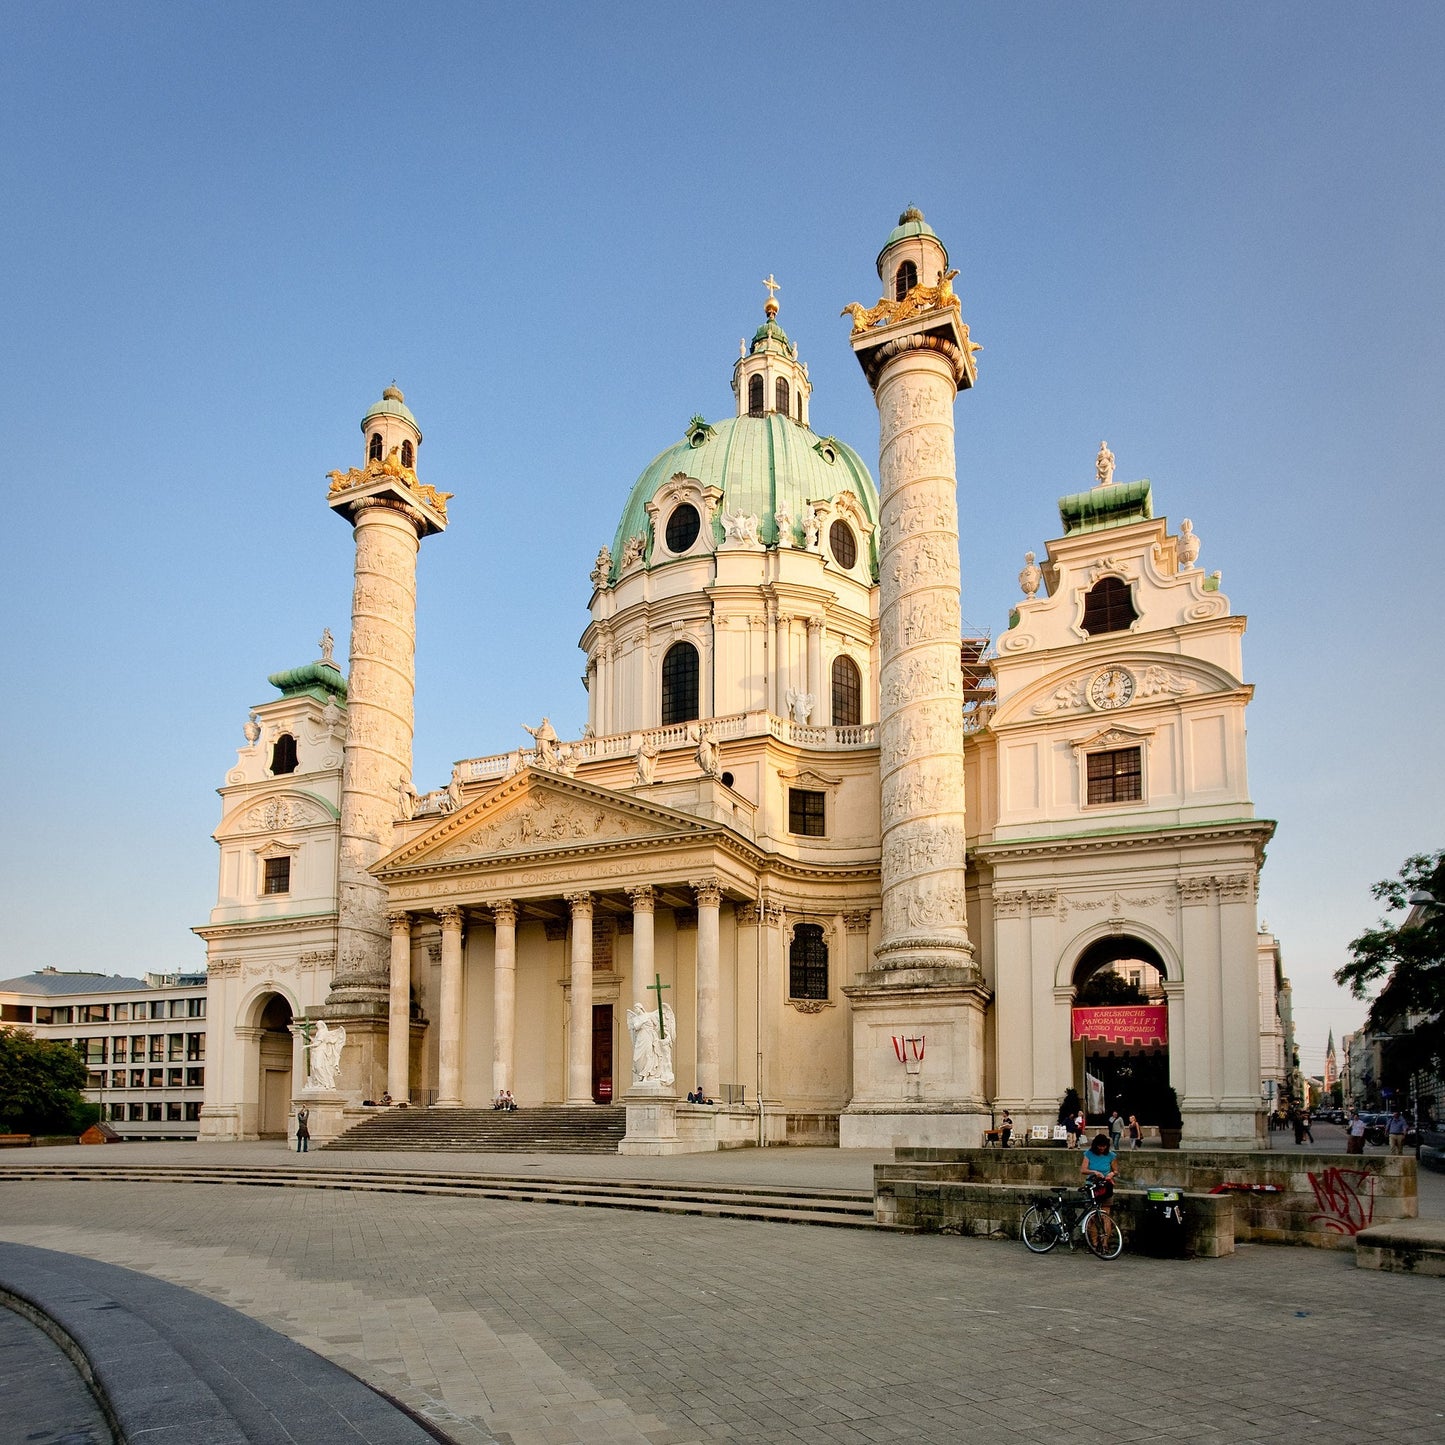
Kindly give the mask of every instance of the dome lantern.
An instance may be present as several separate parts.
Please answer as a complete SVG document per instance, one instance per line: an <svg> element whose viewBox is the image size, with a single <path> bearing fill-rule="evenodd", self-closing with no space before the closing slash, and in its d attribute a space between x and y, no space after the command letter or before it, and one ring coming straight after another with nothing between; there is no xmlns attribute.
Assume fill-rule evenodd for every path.
<svg viewBox="0 0 1445 1445"><path fill-rule="evenodd" d="M799 361L796 348L776 321L779 305L775 294L779 287L771 274L762 283L769 293L765 306L765 322L755 333L750 346L745 342L740 344L740 356L734 368L732 382L738 416L763 416L774 414L785 416L803 426L808 426L811 386L806 365Z"/></svg>
<svg viewBox="0 0 1445 1445"><path fill-rule="evenodd" d="M384 389L381 399L368 409L360 423L365 441L366 461L383 461L395 450L398 455L398 460L403 467L415 470L422 434L414 416L406 405L402 391L394 383Z"/></svg>

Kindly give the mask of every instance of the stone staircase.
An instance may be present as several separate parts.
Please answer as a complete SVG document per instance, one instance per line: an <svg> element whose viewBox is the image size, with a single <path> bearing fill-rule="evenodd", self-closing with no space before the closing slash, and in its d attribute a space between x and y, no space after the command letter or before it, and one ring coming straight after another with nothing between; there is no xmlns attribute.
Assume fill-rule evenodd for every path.
<svg viewBox="0 0 1445 1445"><path fill-rule="evenodd" d="M573 1154L615 1154L626 1129L626 1109L620 1106L542 1106L514 1111L456 1108L389 1108L361 1122L322 1147L327 1151L400 1151Z"/></svg>

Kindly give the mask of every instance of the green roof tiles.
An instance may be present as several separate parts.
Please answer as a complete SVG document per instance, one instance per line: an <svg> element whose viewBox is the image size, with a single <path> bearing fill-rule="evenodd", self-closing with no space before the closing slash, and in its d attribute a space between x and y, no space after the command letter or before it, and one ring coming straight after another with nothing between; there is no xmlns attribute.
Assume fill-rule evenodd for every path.
<svg viewBox="0 0 1445 1445"><path fill-rule="evenodd" d="M268 682L279 689L285 697L308 694L324 702L330 697L345 703L347 696L346 680L334 665L322 662L314 662L296 668L279 672L268 677Z"/></svg>
<svg viewBox="0 0 1445 1445"><path fill-rule="evenodd" d="M1147 478L1131 482L1098 486L1087 491L1065 496L1058 500L1059 512L1065 535L1102 530L1153 518L1151 483Z"/></svg>

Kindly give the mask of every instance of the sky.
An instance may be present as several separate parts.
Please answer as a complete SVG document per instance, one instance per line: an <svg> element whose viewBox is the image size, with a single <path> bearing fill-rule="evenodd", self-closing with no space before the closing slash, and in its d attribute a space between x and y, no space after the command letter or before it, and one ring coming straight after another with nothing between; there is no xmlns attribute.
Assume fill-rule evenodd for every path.
<svg viewBox="0 0 1445 1445"><path fill-rule="evenodd" d="M981 372L956 409L964 616L974 629L1004 629L1024 556L1058 533L1057 497L1090 486L1100 438L1117 454L1119 479L1151 478L1157 513L1192 522L1235 610L1248 616L1250 784L1258 815L1279 821L1262 880L1261 915L1281 938L1306 1070L1364 1014L1331 980L1351 938L1379 916L1368 887L1441 839L1442 645L1437 598L1445 421L1441 351L1445 10L1433 5L876 5L430 4L67 5L16 0L0 54L0 402L13 425L0 568L6 816L0 860L0 977L50 965L125 973L199 967L216 880L217 789L270 673L315 659L323 626L347 648L351 533L326 507L324 472L363 461L360 416L394 379L423 427L422 479L452 493L450 531L424 543L419 572L416 787L443 786L453 760L515 748L545 712L565 738L580 733L588 573L638 473L699 414L729 416L737 341L761 323L765 275L780 281L781 321L811 368L813 427L877 458L877 412L848 346L843 304L877 299L874 257L904 206L918 205L949 247Z"/></svg>

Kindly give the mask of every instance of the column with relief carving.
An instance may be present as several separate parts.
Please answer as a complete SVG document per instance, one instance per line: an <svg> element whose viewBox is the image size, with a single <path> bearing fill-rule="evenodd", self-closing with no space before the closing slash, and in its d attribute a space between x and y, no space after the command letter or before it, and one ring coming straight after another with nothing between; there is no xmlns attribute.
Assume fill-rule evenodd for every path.
<svg viewBox="0 0 1445 1445"><path fill-rule="evenodd" d="M494 1028L492 1080L494 1096L513 1087L515 1035L516 926L517 906L512 900L495 900L490 906L495 928L494 959Z"/></svg>
<svg viewBox="0 0 1445 1445"><path fill-rule="evenodd" d="M696 895L698 912L696 968L697 1035L696 1039L697 1081L706 1097L715 1099L720 1092L720 927L719 918L721 890L716 879L703 879L691 883Z"/></svg>
<svg viewBox="0 0 1445 1445"><path fill-rule="evenodd" d="M464 916L460 908L449 906L436 910L442 929L439 1013L439 1069L437 1106L442 1107L461 1107L462 962Z"/></svg>
<svg viewBox="0 0 1445 1445"><path fill-rule="evenodd" d="M953 294L946 250L919 212L908 210L877 259L885 298L869 311L857 306L851 343L875 396L880 418L879 649L882 928L872 967L848 993L854 1004L855 1119L843 1122L842 1143L853 1146L908 1136L885 1116L942 1110L960 1116L949 1126L959 1143L978 1144L970 1117L984 1112L983 1016L987 1001L967 926L958 513L953 411L956 394L974 382L973 348ZM926 1049L938 1064L923 1067L912 1099L892 1063L890 1035L928 1038ZM929 1139L942 1137L936 1121Z"/></svg>
<svg viewBox="0 0 1445 1445"><path fill-rule="evenodd" d="M385 918L391 930L387 1073L387 1090L394 1104L409 1103L410 995L411 971L411 918L406 912L388 913Z"/></svg>
<svg viewBox="0 0 1445 1445"><path fill-rule="evenodd" d="M584 891L566 895L571 911L570 1024L568 1036L568 1071L567 1104L582 1105L592 1103L592 1001L593 997L592 958L592 931L593 909L592 894Z"/></svg>

